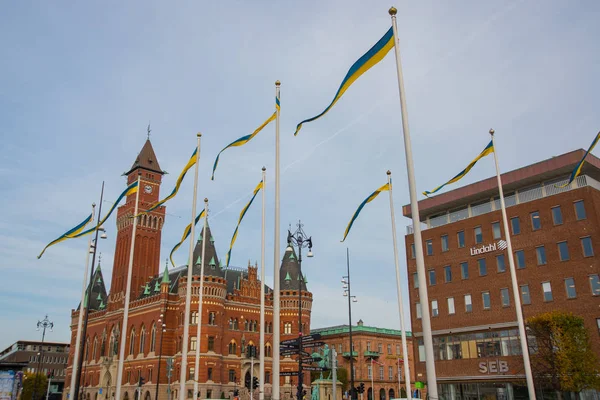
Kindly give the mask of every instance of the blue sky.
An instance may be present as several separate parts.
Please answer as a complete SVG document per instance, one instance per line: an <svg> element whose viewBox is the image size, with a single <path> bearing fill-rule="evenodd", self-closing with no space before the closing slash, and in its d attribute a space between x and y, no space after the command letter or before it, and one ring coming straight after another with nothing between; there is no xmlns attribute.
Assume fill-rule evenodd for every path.
<svg viewBox="0 0 600 400"><path fill-rule="evenodd" d="M224 152L214 183L209 178L214 157L228 142L251 132L273 112L274 81L282 81L281 160L281 204L282 244L287 226L302 218L305 231L313 237L315 257L303 265L314 297L312 327L347 323L347 310L339 279L345 272L345 248L350 247L354 294L359 296L352 315L370 325L399 329L388 199L383 195L365 208L344 245L339 242L351 214L366 196L386 181L385 170L392 169L403 279L406 288L403 236L410 221L400 215L408 196L397 84L393 52L355 83L324 118L305 125L297 138L292 135L297 122L320 112L329 103L350 65L389 29L388 1L345 1L176 2L154 1L59 3L21 1L4 4L0 17L0 182L0 272L3 276L0 304L0 348L20 339L38 339L34 324L47 313L56 325L48 340L69 340L70 310L79 304L86 239L66 241L48 250L40 261L35 258L44 245L88 215L91 202L98 202L101 182L106 181L106 200L115 199L126 186L121 174L130 167L145 140L148 121L152 124L152 141L162 168L171 173L164 178L163 193L169 190L194 146L196 132L203 132L198 198L210 198L211 225L219 253L223 259L240 210L260 178L261 166L268 167L267 267L272 272L274 125L268 127L246 146ZM462 169L489 142L488 129L495 128L501 168L505 171L589 145L598 128L599 2L587 1L572 3L546 0L494 2L466 1L448 3L429 1L396 3L418 191L434 188ZM160 260L164 260L190 218L192 180L187 178L179 195L168 203ZM245 216L231 262L241 267L260 258L260 201ZM109 239L101 243L103 273L110 282L115 234L114 217L106 225ZM492 159L483 159L460 184L473 182L494 174ZM180 264L187 260L185 249L175 256Z"/></svg>

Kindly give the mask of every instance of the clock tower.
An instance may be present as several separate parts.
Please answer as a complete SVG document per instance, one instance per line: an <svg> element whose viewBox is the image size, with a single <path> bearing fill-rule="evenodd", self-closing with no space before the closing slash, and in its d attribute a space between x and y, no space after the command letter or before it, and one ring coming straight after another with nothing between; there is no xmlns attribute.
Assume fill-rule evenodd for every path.
<svg viewBox="0 0 600 400"><path fill-rule="evenodd" d="M144 284L148 281L150 277L157 276L159 272L161 233L165 217L165 206L160 206L151 212L138 217L134 253L133 257L131 299L137 298ZM116 224L117 228L117 233L109 300L109 309L119 308L124 298L130 252L136 194L128 195L125 203L118 208ZM164 173L161 169L151 143L148 137L132 167L125 174L128 185L140 178L138 213L140 213L159 201L159 194L162 177Z"/></svg>

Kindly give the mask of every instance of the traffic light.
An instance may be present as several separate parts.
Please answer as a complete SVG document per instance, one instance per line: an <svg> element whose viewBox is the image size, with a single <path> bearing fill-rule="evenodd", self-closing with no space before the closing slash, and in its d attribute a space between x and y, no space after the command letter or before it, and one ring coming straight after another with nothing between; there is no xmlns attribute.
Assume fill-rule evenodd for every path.
<svg viewBox="0 0 600 400"><path fill-rule="evenodd" d="M138 387L140 387L144 385L145 383L145 379L140 375L138 382Z"/></svg>
<svg viewBox="0 0 600 400"><path fill-rule="evenodd" d="M239 390L235 389L233 392L234 397L238 397L239 395Z"/></svg>
<svg viewBox="0 0 600 400"><path fill-rule="evenodd" d="M364 383L361 382L358 388L358 393L364 393L365 389L365 387Z"/></svg>
<svg viewBox="0 0 600 400"><path fill-rule="evenodd" d="M251 389L251 381L250 376L248 373L245 378L245 386L247 389Z"/></svg>
<svg viewBox="0 0 600 400"><path fill-rule="evenodd" d="M257 353L256 346L252 345L248 345L246 348L246 357L249 358L256 358Z"/></svg>
<svg viewBox="0 0 600 400"><path fill-rule="evenodd" d="M253 389L257 389L259 386L259 382L258 377L253 377L252 388Z"/></svg>

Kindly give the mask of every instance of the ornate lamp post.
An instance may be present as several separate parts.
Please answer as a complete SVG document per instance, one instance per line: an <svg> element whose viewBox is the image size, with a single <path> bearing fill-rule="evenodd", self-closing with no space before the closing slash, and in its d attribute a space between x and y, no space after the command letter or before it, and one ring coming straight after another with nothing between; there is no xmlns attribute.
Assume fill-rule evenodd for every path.
<svg viewBox="0 0 600 400"><path fill-rule="evenodd" d="M355 400L357 397L357 392L354 383L353 351L352 330L352 325L351 302L357 302L357 297L351 295L350 273L349 264L349 252L347 248L347 275L342 277L342 282L344 291L343 295L348 298L349 326L350 363L350 396L352 400Z"/></svg>
<svg viewBox="0 0 600 400"><path fill-rule="evenodd" d="M163 336L166 331L166 324L163 319L164 319L164 312L166 312L166 305L162 314L161 312L158 322L159 327L161 331L160 335L159 354L158 361L157 376L157 380L155 394L155 399L158 399L159 386L160 376L160 372L162 352L162 348Z"/></svg>
<svg viewBox="0 0 600 400"><path fill-rule="evenodd" d="M36 374L34 378L34 384L32 396L32 400L36 399L37 384L39 379L39 375L43 358L43 348L46 330L49 329L52 333L54 324L49 320L47 314L42 321L38 321L36 330L39 331L41 328L43 331L42 336L42 340L40 348L40 352L38 356L38 362Z"/></svg>

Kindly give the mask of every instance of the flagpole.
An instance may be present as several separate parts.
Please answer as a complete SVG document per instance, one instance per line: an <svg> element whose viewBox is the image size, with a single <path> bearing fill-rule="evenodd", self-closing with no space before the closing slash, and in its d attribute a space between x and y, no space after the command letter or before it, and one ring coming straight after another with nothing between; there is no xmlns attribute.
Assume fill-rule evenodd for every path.
<svg viewBox="0 0 600 400"><path fill-rule="evenodd" d="M119 357L115 395L115 399L121 399L121 395L120 395L122 382L125 353L125 349L128 329L128 322L129 306L131 291L132 272L134 255L136 234L139 217L135 217L131 220L133 224L129 259L127 277L127 283L124 302L123 320L121 326L121 340L119 352ZM138 172L137 183L137 188L133 216L138 215L141 172Z"/></svg>
<svg viewBox="0 0 600 400"><path fill-rule="evenodd" d="M200 358L201 330L202 319L203 297L205 254L206 243L208 240L206 236L208 213L208 200L206 197L204 200L205 205L204 212L204 220L203 239L201 257L200 286L199 291L197 327L195 362L194 377L194 393L196 397L200 397L198 391L199 360Z"/></svg>
<svg viewBox="0 0 600 400"><path fill-rule="evenodd" d="M191 290L193 275L193 265L194 263L193 256L195 232L195 223L197 198L198 176L200 152L200 144L201 134L197 133L197 147L195 169L195 173L191 220L190 235L189 260L188 265L186 289L186 297L184 319L184 324L183 339L181 357L180 385L179 394L179 400L184 400L186 393L185 388L187 372L187 361L188 353L189 331L190 316L191 304Z"/></svg>
<svg viewBox="0 0 600 400"><path fill-rule="evenodd" d="M273 300L273 349L272 372L273 377L272 390L272 400L280 400L280 272L279 268L280 258L280 191L279 183L280 175L280 137L279 133L280 127L280 108L276 107L276 127L275 144L276 148L275 159L275 196L274 237L274 269ZM280 95L280 82L276 80L276 98L279 99Z"/></svg>
<svg viewBox="0 0 600 400"><path fill-rule="evenodd" d="M265 346L265 205L266 168L262 167L262 207L261 240L261 277L260 281L261 285L260 300L260 314L259 359L259 400L264 400L264 389L265 367L265 356L264 352Z"/></svg>
<svg viewBox="0 0 600 400"><path fill-rule="evenodd" d="M506 210L502 183L499 168L497 153L497 149L494 142L494 130L490 129L489 133L491 134L493 150L499 193L504 230L506 239L510 273L517 318L522 353L527 384L529 394L529 398L535 400L536 396L530 361L529 352L525 327L522 310L519 286L517 279L511 240Z"/></svg>
<svg viewBox="0 0 600 400"><path fill-rule="evenodd" d="M390 207L392 226L392 234L394 250L394 256L396 275L396 281L398 300L399 313L401 329L401 336L403 357L408 359L408 351L406 335L406 328L404 315L403 298L401 286L401 282L399 262L396 230L394 208L393 201L392 186L391 171L387 171L389 190ZM404 370L406 385L406 392L411 394L410 379L410 372L408 364L407 362Z"/></svg>
<svg viewBox="0 0 600 400"><path fill-rule="evenodd" d="M374 385L374 367L373 365L374 361L375 360L371 359L371 398L367 400L374 400L374 390L375 392Z"/></svg>
<svg viewBox="0 0 600 400"><path fill-rule="evenodd" d="M79 359L81 335L82 324L83 322L84 305L88 278L89 257L92 240L92 235L90 235L88 241L88 245L86 249L86 255L84 273L82 288L82 292L79 310L78 322L73 365L69 395L70 399L75 399L75 392L77 369L77 360ZM93 222L95 214L95 202L92 205L92 220L89 222Z"/></svg>
<svg viewBox="0 0 600 400"><path fill-rule="evenodd" d="M438 400L438 395L437 380L434 361L431 325L424 259L421 230L414 169L414 165L412 155L412 149L408 119L403 77L396 20L397 9L393 7L388 10L392 20L394 39L394 45L396 61L399 92L405 151L411 208L416 256L417 273L419 285L419 297L422 305L422 320L423 336L426 359L427 389L430 399Z"/></svg>

